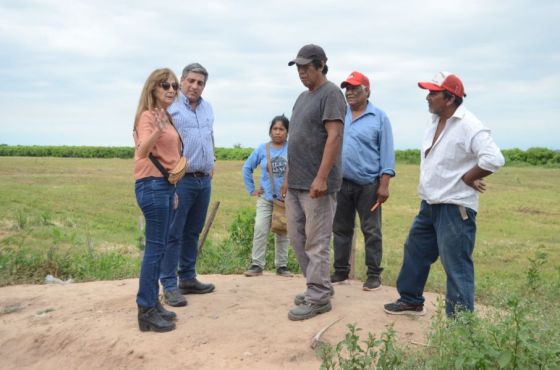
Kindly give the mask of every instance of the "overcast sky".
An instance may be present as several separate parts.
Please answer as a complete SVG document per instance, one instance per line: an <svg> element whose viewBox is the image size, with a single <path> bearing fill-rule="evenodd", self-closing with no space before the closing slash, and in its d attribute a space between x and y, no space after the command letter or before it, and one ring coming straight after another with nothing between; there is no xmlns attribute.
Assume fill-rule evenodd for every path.
<svg viewBox="0 0 560 370"><path fill-rule="evenodd" d="M0 0L0 143L10 144L131 146L133 118L142 85L153 68L169 67L179 74L186 63L199 62L209 70L210 76L203 95L214 107L216 145L254 147L267 140L268 124L273 115L285 113L289 118L294 100L303 89L295 68L286 66L303 44L312 43L322 45L328 57L329 79L338 84L353 70L362 71L372 82L372 102L385 111L392 122L396 149L418 148L428 117L426 91L417 88L417 81L430 79L438 70L450 71L461 77L468 95L464 104L491 129L498 145L503 148L541 146L560 149L560 0L380 1L327 0L319 1L217 0L196 1L40 0Z"/></svg>

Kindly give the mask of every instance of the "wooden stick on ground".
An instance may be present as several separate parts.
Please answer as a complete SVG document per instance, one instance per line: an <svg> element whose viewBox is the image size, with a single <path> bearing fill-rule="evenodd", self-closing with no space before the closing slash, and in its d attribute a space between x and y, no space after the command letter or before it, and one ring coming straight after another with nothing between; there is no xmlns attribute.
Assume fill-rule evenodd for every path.
<svg viewBox="0 0 560 370"><path fill-rule="evenodd" d="M312 338L311 343L311 348L314 349L320 344L321 340L321 336L332 326L339 321L344 317L340 317L324 327Z"/></svg>
<svg viewBox="0 0 560 370"><path fill-rule="evenodd" d="M199 238L198 249L198 253L202 252L202 248L209 232L210 227L211 227L217 213L220 203L218 200L217 202L215 202L213 206L209 216L207 219L201 234L201 237Z"/></svg>

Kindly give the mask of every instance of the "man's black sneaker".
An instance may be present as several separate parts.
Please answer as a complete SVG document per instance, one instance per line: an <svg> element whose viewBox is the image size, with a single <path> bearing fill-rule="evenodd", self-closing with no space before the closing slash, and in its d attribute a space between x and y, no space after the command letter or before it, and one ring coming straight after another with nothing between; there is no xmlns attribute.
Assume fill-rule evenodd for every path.
<svg viewBox="0 0 560 370"><path fill-rule="evenodd" d="M278 267L276 271L276 274L283 277L293 277L293 274L290 272L286 266L280 266L282 267Z"/></svg>
<svg viewBox="0 0 560 370"><path fill-rule="evenodd" d="M260 267L256 265L251 265L249 269L246 271L244 273L245 276L250 277L258 276L262 275L263 269Z"/></svg>
<svg viewBox="0 0 560 370"><path fill-rule="evenodd" d="M200 294L211 293L215 288L214 284L209 283L209 284L202 283L195 278L190 280L179 280L179 289L182 294Z"/></svg>
<svg viewBox="0 0 560 370"><path fill-rule="evenodd" d="M424 309L424 305L422 304L417 305L404 302L400 300L395 301L397 302L386 304L384 306L384 311L389 314L396 315L410 315L421 316L426 314L426 310Z"/></svg>
<svg viewBox="0 0 560 370"><path fill-rule="evenodd" d="M288 318L293 321L298 321L308 319L320 314L331 311L332 307L330 301L323 304L315 304L307 302L302 305L299 305L291 309L288 314Z"/></svg>
<svg viewBox="0 0 560 370"><path fill-rule="evenodd" d="M332 274L330 278L332 284L333 283L342 282L347 280L348 279L348 275L346 274L340 274L335 272L335 273Z"/></svg>
<svg viewBox="0 0 560 370"><path fill-rule="evenodd" d="M379 276L371 276L373 277L368 277L366 281L363 285L363 290L366 291L372 291L379 290L381 287L381 281Z"/></svg>
<svg viewBox="0 0 560 370"><path fill-rule="evenodd" d="M299 293L301 294L297 294L294 299L294 304L297 305L295 306L304 304L306 302L305 293ZM335 292L333 287L331 284L330 291L330 297L333 297L335 294Z"/></svg>

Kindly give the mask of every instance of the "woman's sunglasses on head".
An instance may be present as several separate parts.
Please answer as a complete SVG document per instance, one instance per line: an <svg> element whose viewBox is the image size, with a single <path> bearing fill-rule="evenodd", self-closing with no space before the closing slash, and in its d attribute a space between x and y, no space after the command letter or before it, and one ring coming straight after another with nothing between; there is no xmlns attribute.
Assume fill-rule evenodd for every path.
<svg viewBox="0 0 560 370"><path fill-rule="evenodd" d="M170 83L166 81L160 83L161 88L166 91L171 87L173 88L173 90L177 91L179 87L179 84L176 82Z"/></svg>

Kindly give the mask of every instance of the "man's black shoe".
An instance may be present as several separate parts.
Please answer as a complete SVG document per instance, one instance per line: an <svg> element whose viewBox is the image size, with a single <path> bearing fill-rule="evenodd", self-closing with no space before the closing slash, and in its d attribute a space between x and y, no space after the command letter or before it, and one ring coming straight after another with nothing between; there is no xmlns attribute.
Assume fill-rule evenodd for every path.
<svg viewBox="0 0 560 370"><path fill-rule="evenodd" d="M257 265L251 265L249 269L246 271L244 273L245 276L250 277L258 276L262 275L263 269Z"/></svg>
<svg viewBox="0 0 560 370"><path fill-rule="evenodd" d="M397 302L386 304L384 306L384 311L389 314L396 315L410 315L421 316L426 314L426 310L424 309L424 305L422 304L417 305L404 302L400 300L395 301Z"/></svg>
<svg viewBox="0 0 560 370"><path fill-rule="evenodd" d="M348 279L348 275L346 274L336 273L336 272L332 274L330 278L331 279L331 283L335 283L344 281Z"/></svg>
<svg viewBox="0 0 560 370"><path fill-rule="evenodd" d="M293 321L297 321L304 320L311 318L323 313L331 311L332 307L330 301L323 304L316 304L305 302L304 304L296 306L290 310L288 314L288 318Z"/></svg>
<svg viewBox="0 0 560 370"><path fill-rule="evenodd" d="M379 290L381 287L381 281L379 276L369 276L363 286L363 290L366 291L372 291Z"/></svg>
<svg viewBox="0 0 560 370"><path fill-rule="evenodd" d="M211 293L215 288L214 284L208 283L209 284L202 283L195 278L190 280L179 280L179 289L182 294L202 294Z"/></svg>
<svg viewBox="0 0 560 370"><path fill-rule="evenodd" d="M293 274L290 272L286 266L280 266L282 267L278 267L276 271L276 274L283 277L293 277Z"/></svg>

